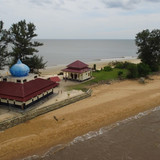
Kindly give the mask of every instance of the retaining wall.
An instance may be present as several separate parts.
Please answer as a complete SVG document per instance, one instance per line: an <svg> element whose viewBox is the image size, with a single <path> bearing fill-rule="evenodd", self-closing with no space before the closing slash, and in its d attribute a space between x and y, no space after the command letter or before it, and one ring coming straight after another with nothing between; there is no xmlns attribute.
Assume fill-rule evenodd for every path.
<svg viewBox="0 0 160 160"><path fill-rule="evenodd" d="M24 111L22 114L22 115L15 117L11 119L8 119L4 121L0 122L0 131L4 130L8 128L10 128L18 124L22 123L26 121L34 118L38 116L54 110L58 109L75 102L81 100L90 96L91 96L92 91L90 88L87 92L83 93L80 95L70 98L66 99L62 101L58 102L55 103L42 108L39 108L28 111Z"/></svg>

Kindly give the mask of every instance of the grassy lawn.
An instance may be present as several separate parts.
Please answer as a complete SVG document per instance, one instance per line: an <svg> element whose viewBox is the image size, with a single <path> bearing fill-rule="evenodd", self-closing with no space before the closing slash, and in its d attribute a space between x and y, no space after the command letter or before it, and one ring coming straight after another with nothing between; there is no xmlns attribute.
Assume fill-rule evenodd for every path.
<svg viewBox="0 0 160 160"><path fill-rule="evenodd" d="M114 80L118 79L118 72L121 71L123 72L122 77L125 78L126 78L127 72L127 70L125 69L119 69L115 68L111 71L99 71L93 72L93 79L90 80L86 82L83 82L77 85L71 86L68 87L69 90L73 89L80 90L85 90L86 88L87 87L93 84L103 81L107 81Z"/></svg>

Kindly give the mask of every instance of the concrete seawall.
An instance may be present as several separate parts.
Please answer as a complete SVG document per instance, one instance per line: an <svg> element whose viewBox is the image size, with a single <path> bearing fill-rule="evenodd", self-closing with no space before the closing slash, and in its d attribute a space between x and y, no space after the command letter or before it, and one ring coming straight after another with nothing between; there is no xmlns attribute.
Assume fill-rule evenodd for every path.
<svg viewBox="0 0 160 160"><path fill-rule="evenodd" d="M83 93L80 95L70 98L55 103L42 108L38 108L33 110L27 111L25 111L20 115L16 117L2 121L1 123L0 121L0 131L2 131L6 129L10 128L21 123L26 122L26 121L34 118L41 115L46 113L63 107L70 104L86 98L91 96L92 92L92 91L90 88L89 90L84 93Z"/></svg>

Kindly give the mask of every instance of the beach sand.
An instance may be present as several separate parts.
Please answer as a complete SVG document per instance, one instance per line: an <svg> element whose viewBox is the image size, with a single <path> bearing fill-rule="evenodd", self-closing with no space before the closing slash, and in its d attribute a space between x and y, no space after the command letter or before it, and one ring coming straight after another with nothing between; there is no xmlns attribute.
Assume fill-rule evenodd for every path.
<svg viewBox="0 0 160 160"><path fill-rule="evenodd" d="M76 137L84 134L88 132L93 130L97 130L102 127L127 118L149 109L153 108L160 105L160 75L153 75L150 80L146 80L146 84L141 84L136 80L126 80L118 82L113 83L109 85L106 84L102 85L95 86L92 88L93 92L92 96L88 98L54 111L48 113L35 118L31 120L4 131L0 133L0 159L7 160L13 160L26 157L30 155L37 154L42 154L46 152L49 148L54 146L58 144L63 144L73 140ZM57 122L54 118L55 115L58 120Z"/></svg>

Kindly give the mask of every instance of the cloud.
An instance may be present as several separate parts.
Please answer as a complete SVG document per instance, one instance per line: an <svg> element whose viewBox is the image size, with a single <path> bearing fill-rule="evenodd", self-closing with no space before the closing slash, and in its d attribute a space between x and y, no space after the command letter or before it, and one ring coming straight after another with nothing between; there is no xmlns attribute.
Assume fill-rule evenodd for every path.
<svg viewBox="0 0 160 160"><path fill-rule="evenodd" d="M160 2L160 0L145 0L143 1L154 2Z"/></svg>
<svg viewBox="0 0 160 160"><path fill-rule="evenodd" d="M0 8L0 20L4 20L5 28L9 28L12 24L24 19L28 22L33 22L36 26L37 29L36 32L39 36L38 38L61 38L59 39L68 38L134 38L134 35L139 31L146 28L150 29L154 28L158 28L160 25L160 21L158 17L160 17L160 5L158 4L160 0L24 0L0 0L1 3Z"/></svg>
<svg viewBox="0 0 160 160"><path fill-rule="evenodd" d="M136 8L139 4L143 4L148 2L152 3L156 3L160 2L160 0L102 0L102 4L103 3L105 4L107 8L118 8L125 9L129 10L127 9L132 9Z"/></svg>
<svg viewBox="0 0 160 160"><path fill-rule="evenodd" d="M107 7L108 8L116 8L129 9L134 8L134 6L140 1L138 0L102 0L102 1Z"/></svg>
<svg viewBox="0 0 160 160"><path fill-rule="evenodd" d="M30 0L30 2L36 5L41 5L39 6L47 4L52 4L52 0Z"/></svg>

